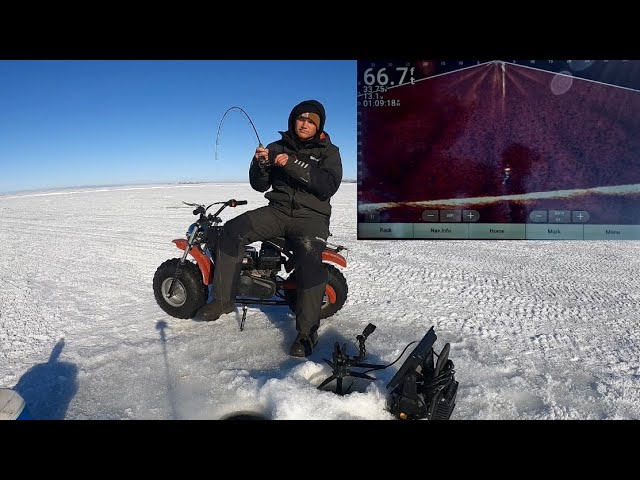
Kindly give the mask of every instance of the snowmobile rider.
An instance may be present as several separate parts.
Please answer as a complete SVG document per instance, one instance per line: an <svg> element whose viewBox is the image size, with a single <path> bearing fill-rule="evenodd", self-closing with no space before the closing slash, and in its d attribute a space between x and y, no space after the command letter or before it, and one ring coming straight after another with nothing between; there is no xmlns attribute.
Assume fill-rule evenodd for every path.
<svg viewBox="0 0 640 480"><path fill-rule="evenodd" d="M290 349L290 356L303 357L310 355L317 343L320 311L329 274L322 264L322 255L329 233L331 209L330 199L337 192L342 180L342 165L339 148L332 143L328 133L324 131L326 117L324 106L317 100L304 100L290 111L287 132L280 131L281 139L269 144L266 148L258 147L252 159L249 171L250 184L254 190L265 193L268 205L242 214L226 222L223 234L217 243L213 281L213 300L201 308L198 313L206 321L216 320L223 314L233 312L245 245L275 237L286 237L292 245L297 262L295 266L297 282L296 328L298 333Z"/></svg>

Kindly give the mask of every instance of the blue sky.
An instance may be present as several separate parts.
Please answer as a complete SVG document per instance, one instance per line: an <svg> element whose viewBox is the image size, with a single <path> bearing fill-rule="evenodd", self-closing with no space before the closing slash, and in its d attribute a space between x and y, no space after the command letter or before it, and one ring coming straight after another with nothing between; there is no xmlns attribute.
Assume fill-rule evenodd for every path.
<svg viewBox="0 0 640 480"><path fill-rule="evenodd" d="M326 130L343 155L344 179L356 179L356 60L2 60L0 64L0 192L81 186L199 181L247 181L249 162L258 141L251 124L241 112L234 110L227 115L217 136L221 118L230 107L237 106L246 111L255 126L260 140L265 144L280 138L278 130L286 130L289 111L300 101L313 98L323 102L327 112Z"/></svg>

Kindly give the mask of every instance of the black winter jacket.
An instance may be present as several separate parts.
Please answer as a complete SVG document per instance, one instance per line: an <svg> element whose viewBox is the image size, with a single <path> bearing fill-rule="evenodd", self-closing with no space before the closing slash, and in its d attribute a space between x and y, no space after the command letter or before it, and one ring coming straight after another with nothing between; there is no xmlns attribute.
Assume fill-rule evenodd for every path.
<svg viewBox="0 0 640 480"><path fill-rule="evenodd" d="M280 153L289 153L289 159L284 167L274 166L262 169L256 160L252 160L249 172L250 184L257 191L264 192L273 187L265 195L271 205L292 216L306 217L316 215L330 217L331 213L330 199L339 188L343 175L341 159L338 147L332 144L329 136L325 131L306 142L300 142L295 135L290 118L289 132L279 132L283 138L268 145L270 163Z"/></svg>

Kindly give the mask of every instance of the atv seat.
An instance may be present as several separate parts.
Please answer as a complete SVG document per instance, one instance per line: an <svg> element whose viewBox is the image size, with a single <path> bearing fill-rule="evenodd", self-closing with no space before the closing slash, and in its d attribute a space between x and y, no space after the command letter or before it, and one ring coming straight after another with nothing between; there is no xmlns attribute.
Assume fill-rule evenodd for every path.
<svg viewBox="0 0 640 480"><path fill-rule="evenodd" d="M289 252L293 251L292 245L290 241L287 237L281 237L274 237L263 241L263 243L271 243L279 249L286 251L284 252ZM336 247L331 245L327 242L325 242L326 247L332 249L331 247ZM338 247L340 248L334 249L337 251L343 250L343 247ZM329 232L329 237L333 236Z"/></svg>

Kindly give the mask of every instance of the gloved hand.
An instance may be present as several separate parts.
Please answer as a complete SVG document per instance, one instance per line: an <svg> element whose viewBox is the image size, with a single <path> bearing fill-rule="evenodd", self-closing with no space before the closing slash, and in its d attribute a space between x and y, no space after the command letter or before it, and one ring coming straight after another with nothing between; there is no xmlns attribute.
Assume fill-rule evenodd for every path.
<svg viewBox="0 0 640 480"><path fill-rule="evenodd" d="M271 166L271 161L269 158L269 150L266 148L261 147L263 146L257 146L255 153L254 158L259 164L261 168L266 168Z"/></svg>

